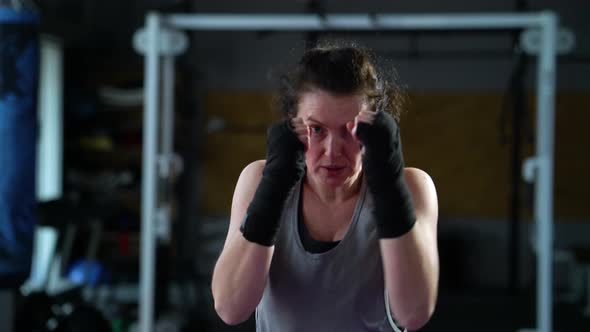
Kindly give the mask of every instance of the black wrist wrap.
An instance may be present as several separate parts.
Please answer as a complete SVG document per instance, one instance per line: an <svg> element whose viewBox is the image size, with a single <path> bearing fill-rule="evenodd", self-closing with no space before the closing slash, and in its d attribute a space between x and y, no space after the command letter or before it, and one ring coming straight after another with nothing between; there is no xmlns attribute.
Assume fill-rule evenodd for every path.
<svg viewBox="0 0 590 332"><path fill-rule="evenodd" d="M376 220L378 233L380 238L396 238L408 232L413 226L416 220L411 196L403 177L404 166L399 129L396 122L389 114L380 111L376 114L375 121L371 124L358 122L356 134L364 146L363 165L363 172L374 201L374 209L373 214Z"/></svg>
<svg viewBox="0 0 590 332"><path fill-rule="evenodd" d="M305 171L304 145L289 126L289 120L283 120L272 125L267 132L267 149L266 162L261 179L254 196L248 208L240 229L246 239L252 242L267 246L272 246L280 226L279 222L285 201L296 184L302 177Z"/></svg>

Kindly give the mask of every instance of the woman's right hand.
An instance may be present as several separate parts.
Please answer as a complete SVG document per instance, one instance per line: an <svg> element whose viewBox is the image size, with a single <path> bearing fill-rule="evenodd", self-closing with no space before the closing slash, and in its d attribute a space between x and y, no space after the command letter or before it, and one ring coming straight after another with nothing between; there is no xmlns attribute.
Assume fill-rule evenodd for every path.
<svg viewBox="0 0 590 332"><path fill-rule="evenodd" d="M267 135L266 158L266 164L265 169L272 169L277 172L282 173L281 177L294 175L293 172L298 173L302 173L305 166L305 160L304 153L306 148L305 143L300 137L304 129L301 121L295 121L295 123L290 119L284 119L272 124L268 130Z"/></svg>

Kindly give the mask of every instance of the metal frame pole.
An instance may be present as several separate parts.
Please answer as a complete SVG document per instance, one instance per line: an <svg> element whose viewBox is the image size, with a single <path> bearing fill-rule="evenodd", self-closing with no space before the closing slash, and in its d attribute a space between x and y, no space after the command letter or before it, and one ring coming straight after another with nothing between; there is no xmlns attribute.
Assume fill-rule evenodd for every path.
<svg viewBox="0 0 590 332"><path fill-rule="evenodd" d="M166 19L169 24L179 29L200 30L242 30L240 31L270 29L274 31L299 31L344 30L413 30L422 29L439 30L460 29L464 30L475 29L525 28L538 25L540 21L539 15L535 13L520 14L508 13L486 14L452 14L377 14L373 15L365 14L329 14L322 16L311 14L284 14L280 15L266 14L239 15L233 14L169 14Z"/></svg>
<svg viewBox="0 0 590 332"><path fill-rule="evenodd" d="M247 15L207 14L170 14L162 17L163 22L172 27L190 30L258 30L295 31L346 30L407 30L536 29L541 31L537 67L538 74L537 87L537 153L523 164L525 176L536 181L537 187L535 194L535 218L538 234L536 245L538 265L537 300L537 331L548 332L552 329L553 191L555 74L557 47L557 16L549 11L537 13L453 14L392 14L331 14L322 16L306 14L298 15L282 15L260 14ZM146 19L147 31L145 77L144 151L142 201L141 308L141 332L151 332L153 311L154 237L153 224L157 189L155 182L157 138L158 87L160 16L151 12ZM166 153L173 140L173 114L163 114L164 156L171 156ZM165 87L163 105L165 112L172 112L173 103L172 88ZM168 67L172 60L166 59L163 66ZM173 74L165 73L164 81L168 80L167 76Z"/></svg>
<svg viewBox="0 0 590 332"><path fill-rule="evenodd" d="M141 237L140 282L140 299L139 307L140 332L153 332L155 258L155 234L154 229L157 186L156 176L158 131L157 125L159 98L159 37L161 20L159 14L149 13L146 19L147 34L145 60L144 68L145 72L144 95L143 151L142 198Z"/></svg>
<svg viewBox="0 0 590 332"><path fill-rule="evenodd" d="M162 177L167 178L171 175L171 168L170 168L173 155L174 133L174 73L174 55L164 55L162 63L162 87L163 91L162 96L162 130L161 153L166 165L162 165L165 170L162 173Z"/></svg>
<svg viewBox="0 0 590 332"><path fill-rule="evenodd" d="M553 324L552 309L553 302L552 291L553 271L552 267L553 255L553 181L554 159L555 80L557 44L557 18L555 14L549 12L545 12L540 15L542 19L541 32L541 47L537 65L537 129L537 156L538 160L536 181L537 189L535 193L535 218L537 229L538 252L537 267L537 328L541 331L547 332L552 331Z"/></svg>
<svg viewBox="0 0 590 332"><path fill-rule="evenodd" d="M167 54L163 56L162 67L162 102L161 125L162 135L160 143L159 166L159 176L161 180L162 187L162 195L159 201L160 205L158 209L157 239L158 238L166 243L170 242L171 230L170 220L171 218L171 178L176 165L173 152L174 144L174 55Z"/></svg>

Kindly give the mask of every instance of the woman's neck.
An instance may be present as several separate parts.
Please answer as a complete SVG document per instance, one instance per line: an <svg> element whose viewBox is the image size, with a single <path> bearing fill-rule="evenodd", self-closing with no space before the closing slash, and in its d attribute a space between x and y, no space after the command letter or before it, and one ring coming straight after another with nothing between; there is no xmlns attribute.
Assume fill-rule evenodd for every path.
<svg viewBox="0 0 590 332"><path fill-rule="evenodd" d="M304 183L315 195L320 201L326 204L336 204L344 202L356 196L360 191L362 176L362 172L359 171L356 175L352 177L341 185L336 187L327 185L321 183L321 179L317 179L307 175Z"/></svg>

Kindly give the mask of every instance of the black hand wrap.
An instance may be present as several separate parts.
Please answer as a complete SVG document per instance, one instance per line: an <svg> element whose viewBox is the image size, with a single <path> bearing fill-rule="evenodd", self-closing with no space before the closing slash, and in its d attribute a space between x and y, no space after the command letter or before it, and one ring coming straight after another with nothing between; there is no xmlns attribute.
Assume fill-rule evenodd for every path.
<svg viewBox="0 0 590 332"><path fill-rule="evenodd" d="M376 220L378 233L380 238L396 238L408 232L413 226L416 219L411 196L403 177L404 166L399 129L394 119L387 113L380 111L376 115L373 124L369 124L361 122L357 123L356 135L364 146L363 167L366 180L374 201L374 209L373 214Z"/></svg>
<svg viewBox="0 0 590 332"><path fill-rule="evenodd" d="M272 125L267 132L267 148L266 161L261 180L254 195L240 229L244 236L248 241L267 246L273 246L280 225L279 221L286 199L296 184L304 175L305 171L304 145L298 138L289 125L289 120L282 120Z"/></svg>

